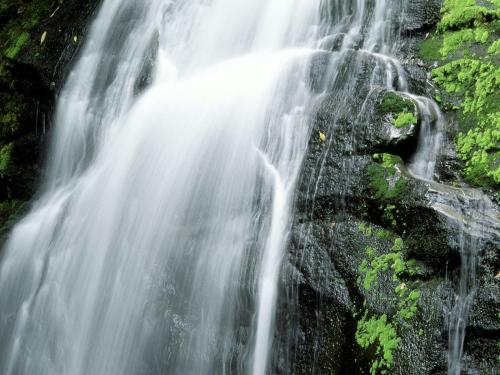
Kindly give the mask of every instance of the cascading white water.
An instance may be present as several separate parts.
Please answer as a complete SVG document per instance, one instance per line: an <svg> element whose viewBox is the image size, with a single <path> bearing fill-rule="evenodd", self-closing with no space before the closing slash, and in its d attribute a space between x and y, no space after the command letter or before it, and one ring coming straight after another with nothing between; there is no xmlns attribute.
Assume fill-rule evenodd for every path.
<svg viewBox="0 0 500 375"><path fill-rule="evenodd" d="M267 0L105 0L82 54L59 99L49 169L42 196L29 214L14 230L3 253L0 268L0 373L7 375L59 374L137 374L148 373L189 374L266 373L272 344L277 282L289 224L291 198L309 135L308 122L315 99L308 86L308 64L316 46L329 34L343 34L342 47L331 59L334 70L355 50L376 60L370 84L392 90L409 91L403 67L394 56L397 48L391 22L399 1ZM422 121L419 150L411 164L412 173L431 181L439 144L439 111L433 101L412 95L419 105ZM338 90L346 109L352 89ZM320 19L325 6L339 11L326 13L335 19ZM364 56L353 62L360 65Z"/></svg>
<svg viewBox="0 0 500 375"><path fill-rule="evenodd" d="M4 250L0 272L0 373L7 375L54 374L127 374L160 373L192 375L243 372L265 374L272 338L277 280L289 221L290 199L308 139L308 119L313 97L308 88L308 61L324 29L320 19L322 0L186 0L105 0L94 24L86 46L59 99L48 175L42 196L27 217L16 226ZM149 71L153 73L150 87L140 94Z"/></svg>

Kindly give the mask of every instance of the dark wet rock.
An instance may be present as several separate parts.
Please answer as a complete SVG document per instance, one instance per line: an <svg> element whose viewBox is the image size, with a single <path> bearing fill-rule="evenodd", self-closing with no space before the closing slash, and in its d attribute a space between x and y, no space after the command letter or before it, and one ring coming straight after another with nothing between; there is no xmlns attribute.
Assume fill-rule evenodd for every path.
<svg viewBox="0 0 500 375"><path fill-rule="evenodd" d="M39 22L30 33L30 38L26 44L21 50L16 60L35 67L39 73L44 83L55 91L59 90L71 66L72 61L82 45L91 18L102 0L88 0L84 1L66 0L62 2L55 2L41 17ZM41 42L41 37L46 32L43 44Z"/></svg>
<svg viewBox="0 0 500 375"><path fill-rule="evenodd" d="M442 182L428 182L415 177L404 166L415 152L421 116L415 101L404 93L389 91L383 85L377 86L377 70L381 64L380 56L353 49L337 51L343 36L336 35L323 43L325 51L316 55L312 62L311 85L322 99L317 107L307 151L299 178L295 206L296 212L285 269L292 283L284 282L288 302L280 301L279 308L288 311L284 332L294 332L293 357L285 373L310 374L314 373L351 374L367 373L374 352L362 349L356 342L355 333L360 311L367 311L370 316L395 316L398 307L394 302L394 282L389 275L380 275L378 285L368 291L359 286L360 265L366 256L366 246L374 246L382 252L389 251L393 238L400 237L404 240L403 258L417 261L419 273L405 278L417 288L421 295L415 317L397 326L401 344L395 355L393 374L446 374L448 338L447 323L458 289L463 238L473 238L479 249L480 280L467 331L464 359L467 374L491 373L499 350L492 342L498 341L499 282L495 277L500 269L498 250L500 246L500 217L497 205L480 192L464 187L456 171L458 163L452 144L454 133L452 119L447 124L443 153L436 166ZM428 79L428 68L417 59L418 44L439 18L440 1L418 1L409 4L412 15L403 27L402 58L410 92L431 98L436 91ZM413 113L418 120L416 126L395 130L394 118L400 112ZM360 223L377 231L386 231L390 237L385 239L362 235L359 230ZM485 345L485 354L481 355L478 345ZM395 86L398 76L395 70Z"/></svg>
<svg viewBox="0 0 500 375"><path fill-rule="evenodd" d="M407 2L404 12L404 19L402 23L402 27L405 32L425 31L431 28L439 21L442 2L441 0L415 0Z"/></svg>
<svg viewBox="0 0 500 375"><path fill-rule="evenodd" d="M362 35L355 35L343 33L339 33L332 35L328 36L321 41L319 48L328 51L335 52L341 50L342 48L358 50L362 46L363 40Z"/></svg>
<svg viewBox="0 0 500 375"><path fill-rule="evenodd" d="M0 155L0 241L17 217L25 211L25 202L31 200L42 172L41 171L56 95L69 71L72 60L79 50L89 19L101 1L97 0L80 1L68 0L59 2L43 0L24 2L6 0L0 11L0 84Z"/></svg>
<svg viewBox="0 0 500 375"><path fill-rule="evenodd" d="M447 370L446 366L447 360L447 346L444 321L444 312L447 308L446 303L447 297L450 293L453 287L452 283L448 283L443 279L432 279L422 282L417 286L422 295L419 306L419 311L414 319L406 323L400 332L402 343L394 369L395 373L416 375L425 374L446 374Z"/></svg>

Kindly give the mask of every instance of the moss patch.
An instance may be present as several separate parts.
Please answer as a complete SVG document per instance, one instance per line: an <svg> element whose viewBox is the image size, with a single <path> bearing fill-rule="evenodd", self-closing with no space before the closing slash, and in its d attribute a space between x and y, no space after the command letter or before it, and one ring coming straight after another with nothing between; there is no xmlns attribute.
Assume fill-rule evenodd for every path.
<svg viewBox="0 0 500 375"><path fill-rule="evenodd" d="M370 375L390 373L393 363L394 356L399 348L401 341L399 335L405 327L406 322L415 317L417 312L421 294L417 287L417 282L404 281L408 276L412 277L419 274L420 270L415 259L406 260L403 256L404 242L400 237L393 237L392 246L389 251L370 246L365 248L365 257L359 267L358 286L367 293L376 288L381 278L388 275L393 285L393 292L387 295L388 310L393 312L381 315L370 313L366 301L363 307L363 312L357 324L356 341L363 349L371 351L373 358L370 365ZM360 222L358 229L365 237L391 238L391 234L387 232L383 235L378 231L373 231L370 226Z"/></svg>
<svg viewBox="0 0 500 375"><path fill-rule="evenodd" d="M393 124L398 128L404 128L408 126L417 124L417 118L413 113L407 112L402 112L397 115L397 117L393 120Z"/></svg>
<svg viewBox="0 0 500 375"><path fill-rule="evenodd" d="M369 184L373 198L377 200L390 201L401 197L405 193L407 186L407 181L399 172L396 167L399 164L404 164L401 158L397 156L389 154L376 154L373 159L378 162L369 165L368 170L370 179Z"/></svg>
<svg viewBox="0 0 500 375"><path fill-rule="evenodd" d="M0 177L3 177L7 175L11 164L12 158L13 143L4 146L0 148Z"/></svg>
<svg viewBox="0 0 500 375"><path fill-rule="evenodd" d="M433 80L442 89L448 101L442 104L445 110L456 110L459 121L460 131L456 138L456 146L458 157L464 161L462 176L473 185L494 188L500 184L500 70L498 54L500 50L500 17L500 0L484 1L479 3L475 0L445 0L442 11L442 19L438 25L436 34L430 40L440 44L432 47L438 49L443 63L432 71ZM421 47L421 51L428 49L431 42L425 41ZM450 106L445 103L457 103Z"/></svg>
<svg viewBox="0 0 500 375"><path fill-rule="evenodd" d="M443 38L440 36L432 36L420 44L419 53L419 57L423 60L428 62L433 61L440 60L441 56L440 52L439 52L443 42Z"/></svg>
<svg viewBox="0 0 500 375"><path fill-rule="evenodd" d="M0 10L2 14L12 10L13 8L16 9L15 16L11 16L0 31L0 53L5 56L12 59L16 57L32 36L32 31L42 18L50 15L50 11L53 1L47 0L35 0L26 5L19 5L19 2L7 1Z"/></svg>
<svg viewBox="0 0 500 375"><path fill-rule="evenodd" d="M388 92L384 94L384 95L378 107L378 110L381 115L384 115L392 113L411 112L411 113L415 112L415 105L412 100L401 95L399 95L394 92Z"/></svg>

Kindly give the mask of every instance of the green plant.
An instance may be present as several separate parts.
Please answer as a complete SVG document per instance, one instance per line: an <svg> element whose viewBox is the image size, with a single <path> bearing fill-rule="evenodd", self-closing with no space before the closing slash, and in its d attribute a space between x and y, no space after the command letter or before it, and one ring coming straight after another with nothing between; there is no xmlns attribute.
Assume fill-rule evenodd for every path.
<svg viewBox="0 0 500 375"><path fill-rule="evenodd" d="M10 165L13 146L12 142L10 144L3 146L0 150L0 177L4 177L6 174Z"/></svg>
<svg viewBox="0 0 500 375"><path fill-rule="evenodd" d="M412 114L415 110L415 105L412 100L394 92L386 92L377 108L382 116L389 113L412 112Z"/></svg>
<svg viewBox="0 0 500 375"><path fill-rule="evenodd" d="M417 124L417 117L415 117L413 113L407 112L402 112L397 115L397 117L393 120L393 124L398 128L403 128L410 125L415 124Z"/></svg>
<svg viewBox="0 0 500 375"><path fill-rule="evenodd" d="M8 18L8 20L0 30L0 53L5 56L12 59L16 57L29 40L35 26L37 26L44 16L49 16L51 7L56 3L50 0L40 0L38 1L26 2L22 7L22 11L18 12L16 16ZM19 8L21 2L9 3L5 3L3 9L4 11L10 7L15 8Z"/></svg>
<svg viewBox="0 0 500 375"><path fill-rule="evenodd" d="M378 373L387 374L387 370L391 369L393 362L393 352L399 348L401 340L397 335L395 327L388 321L388 317L384 314L378 318L372 317L368 318L368 314L365 310L363 317L358 322L355 336L357 342L362 348L367 349L373 346L375 351L376 360L372 361L370 369L370 374L374 375Z"/></svg>
<svg viewBox="0 0 500 375"><path fill-rule="evenodd" d="M415 260L411 259L407 260L403 258L404 243L401 237L396 237L390 250L386 253L381 253L371 246L367 246L365 250L365 258L359 266L359 271L362 276L358 280L358 284L367 292L377 285L381 275L389 274L394 285L394 292L396 303L396 313L390 317L385 314L377 318L373 316L369 318L365 302L365 309L363 317L357 322L356 341L362 348L366 349L373 346L375 350L374 355L375 359L371 362L370 373L375 374L379 372L383 374L392 367L393 357L393 352L398 349L400 341L397 330L401 322L406 321L414 317L417 312L421 292L401 280L405 276L414 276L420 272ZM364 223L362 228L365 234L367 227ZM378 236L379 231L374 233Z"/></svg>
<svg viewBox="0 0 500 375"><path fill-rule="evenodd" d="M374 199L389 200L393 200L403 195L407 187L407 181L400 173L396 167L397 164L402 164L401 158L397 156L389 154L375 154L374 159L379 163L372 163L368 168L368 173L370 178L369 185Z"/></svg>
<svg viewBox="0 0 500 375"><path fill-rule="evenodd" d="M500 42L497 38L500 21L500 0L485 1L482 5L478 5L475 0L446 0L442 10L442 18L438 26L438 36L433 36L432 40L441 40L440 54L447 62L433 70L433 80L459 104L450 108L457 111L461 130L455 139L458 156L464 163L462 174L471 184L487 187L493 187L500 183L500 69L496 55L500 50ZM469 47L474 47L474 54L468 51ZM458 57L453 55L458 51L462 51ZM483 45L487 47L478 48Z"/></svg>

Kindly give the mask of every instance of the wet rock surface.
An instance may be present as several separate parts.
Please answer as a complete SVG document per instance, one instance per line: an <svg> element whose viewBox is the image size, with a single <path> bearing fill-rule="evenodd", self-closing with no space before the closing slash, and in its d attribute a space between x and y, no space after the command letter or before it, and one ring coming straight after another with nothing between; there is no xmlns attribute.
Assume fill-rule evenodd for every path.
<svg viewBox="0 0 500 375"><path fill-rule="evenodd" d="M0 244L13 222L27 209L39 182L54 109L55 99L70 69L72 60L77 54L90 19L100 2L99 0L83 1L66 0L62 2L37 0L19 2L7 0L0 9L1 26L0 31L0 98L2 104L0 110Z"/></svg>
<svg viewBox="0 0 500 375"><path fill-rule="evenodd" d="M391 298L395 284L389 272L380 272L377 285L366 290L360 281L364 274L360 271L368 246L389 254L393 238L400 237L404 243L403 258L416 261L419 271L413 276L403 275L398 283L412 285L419 290L420 297L416 314L408 321L402 320L397 329L401 344L395 354L390 374L447 374L449 323L461 280L460 265L469 243L477 247L477 282L466 332L463 366L464 374L498 374L500 307L499 281L500 213L498 205L479 190L467 188L458 175L459 165L451 142L457 130L453 116L445 119L445 137L437 164L437 182L424 181L412 175L406 167L417 148L419 125L396 132L393 125L394 114L381 111L380 106L387 93L405 98L404 94L373 85L379 60L354 49L338 50L345 35L334 35L323 43L325 51L312 60L311 86L324 95L317 111L297 190L295 219L290 236L290 243L284 267L287 277L283 284L279 311L288 310L277 341L293 337L293 358L284 358L275 352L276 368L297 374L364 374L370 372L370 364L376 356L374 347L364 350L356 341L356 328L364 310L371 316L396 316L398 307ZM435 90L428 80L428 68L415 56L418 44L439 20L440 0L410 1L404 13L405 21L401 31L401 59L408 81L408 91L431 98ZM385 153L402 158L390 167L380 155ZM386 174L390 171L387 185L382 188L377 184L378 172ZM324 76L334 77L325 85ZM371 228L367 236L360 228ZM382 233L382 239L372 233Z"/></svg>

